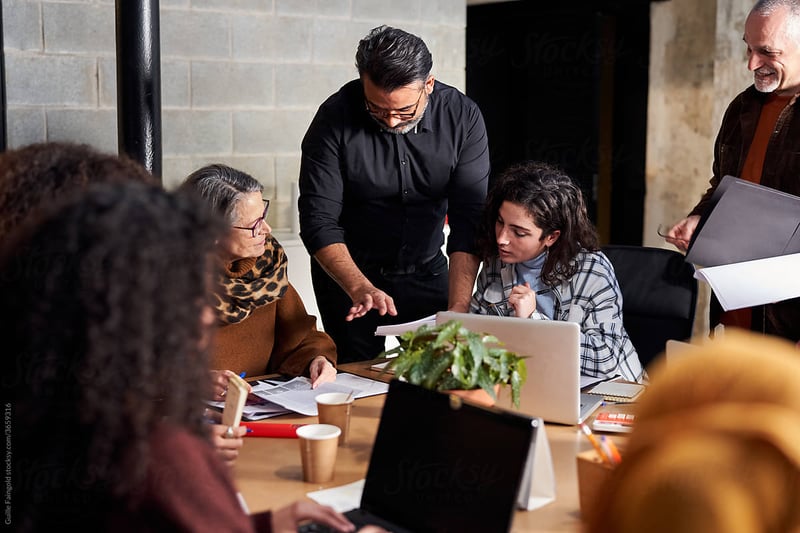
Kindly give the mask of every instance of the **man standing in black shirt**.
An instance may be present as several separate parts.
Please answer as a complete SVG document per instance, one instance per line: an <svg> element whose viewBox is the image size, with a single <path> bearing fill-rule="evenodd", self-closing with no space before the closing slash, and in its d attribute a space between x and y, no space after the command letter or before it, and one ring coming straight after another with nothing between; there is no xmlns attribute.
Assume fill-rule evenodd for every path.
<svg viewBox="0 0 800 533"><path fill-rule="evenodd" d="M480 261L474 253L475 230L484 204L490 167L487 137L483 118L476 104L454 88L433 79L431 54L422 39L399 29L383 26L373 29L359 44L355 58L360 78L349 82L321 105L302 142L299 202L301 237L311 256L312 282L325 329L336 343L340 363L373 358L383 350L383 337L373 336L377 325L410 321L447 309L466 312ZM450 230L447 246L448 261L441 250L444 240L443 227L447 214Z"/></svg>

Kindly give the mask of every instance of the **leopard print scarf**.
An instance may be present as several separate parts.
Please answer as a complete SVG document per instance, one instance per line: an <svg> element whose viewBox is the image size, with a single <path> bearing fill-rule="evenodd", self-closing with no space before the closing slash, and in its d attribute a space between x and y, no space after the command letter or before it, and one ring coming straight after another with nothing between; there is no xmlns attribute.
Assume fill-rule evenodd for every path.
<svg viewBox="0 0 800 533"><path fill-rule="evenodd" d="M264 254L256 258L244 258L225 266L222 277L220 291L216 296L216 309L218 320L223 324L234 324L246 319L255 309L275 301L283 297L288 287L287 260L284 250L275 238L270 235L266 240Z"/></svg>

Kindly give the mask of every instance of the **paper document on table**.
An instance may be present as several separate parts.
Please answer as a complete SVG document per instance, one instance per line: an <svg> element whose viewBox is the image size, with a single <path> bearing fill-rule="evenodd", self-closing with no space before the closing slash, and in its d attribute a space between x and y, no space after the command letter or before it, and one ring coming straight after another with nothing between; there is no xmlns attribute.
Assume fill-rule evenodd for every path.
<svg viewBox="0 0 800 533"><path fill-rule="evenodd" d="M383 387L375 384L373 380L343 373L338 375L336 381L332 383L323 383L315 389L311 389L311 381L305 377L297 377L287 382L280 383L267 387L255 386L252 393L263 399L279 405L294 412L308 416L318 416L315 397L320 394L328 392L337 392L348 393L353 392L355 398L378 394Z"/></svg>
<svg viewBox="0 0 800 533"><path fill-rule="evenodd" d="M582 374L580 376L580 389L582 390L589 386L593 385L602 381L606 379L605 377L589 376Z"/></svg>
<svg viewBox="0 0 800 533"><path fill-rule="evenodd" d="M306 493L308 497L320 504L329 506L333 508L337 511L343 513L359 507L366 479L362 479L345 485Z"/></svg>
<svg viewBox="0 0 800 533"><path fill-rule="evenodd" d="M291 413L291 411L275 403L271 402L251 393L248 397L242 412L242 419L250 421L254 421ZM208 401L207 404L221 410L225 407L225 402Z"/></svg>
<svg viewBox="0 0 800 533"><path fill-rule="evenodd" d="M386 325L377 327L375 333L376 336L400 335L409 331L416 331L420 326L425 325L435 326L436 322L436 315L431 315L414 321L403 323Z"/></svg>
<svg viewBox="0 0 800 533"><path fill-rule="evenodd" d="M388 383L367 378L344 372L341 372L337 375L335 383L356 390L361 391L354 395L356 399L374 395L385 394L388 392Z"/></svg>
<svg viewBox="0 0 800 533"><path fill-rule="evenodd" d="M789 255L785 255L719 266L698 269L695 273L695 277L709 284L724 310L726 311L776 302L800 296L800 276L796 273L800 272L800 252Z"/></svg>

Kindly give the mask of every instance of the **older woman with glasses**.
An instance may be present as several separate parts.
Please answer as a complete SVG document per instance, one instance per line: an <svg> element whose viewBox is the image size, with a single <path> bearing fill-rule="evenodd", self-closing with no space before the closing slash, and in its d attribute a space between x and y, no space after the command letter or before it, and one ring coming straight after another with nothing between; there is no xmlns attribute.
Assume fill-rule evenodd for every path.
<svg viewBox="0 0 800 533"><path fill-rule="evenodd" d="M231 229L227 238L219 245L219 258L224 272L215 297L215 311L219 326L212 347L212 368L256 375L271 373L309 376L313 387L336 380L336 347L328 335L315 329L316 319L307 313L299 295L287 278L287 259L283 248L271 234L271 229L266 219L270 201L262 199L263 186L247 173L222 165L216 164L204 167L192 173L181 186L180 190L197 194L228 222ZM224 386L225 379L222 373L219 383Z"/></svg>

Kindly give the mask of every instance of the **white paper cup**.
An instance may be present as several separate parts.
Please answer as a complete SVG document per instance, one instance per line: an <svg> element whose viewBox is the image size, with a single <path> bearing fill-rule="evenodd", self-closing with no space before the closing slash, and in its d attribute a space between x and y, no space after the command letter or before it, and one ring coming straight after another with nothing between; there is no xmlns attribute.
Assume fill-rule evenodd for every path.
<svg viewBox="0 0 800 533"><path fill-rule="evenodd" d="M326 424L308 424L297 428L297 435L299 439L304 481L314 483L323 483L331 480L333 476L338 444L338 439L342 432L337 426Z"/></svg>
<svg viewBox="0 0 800 533"><path fill-rule="evenodd" d="M335 425L341 429L341 434L339 438L339 445L347 444L349 439L349 430L351 411L353 400L353 396L349 394L335 392L333 393L324 393L315 397L317 405L319 423Z"/></svg>

